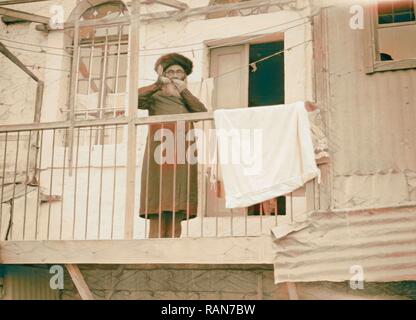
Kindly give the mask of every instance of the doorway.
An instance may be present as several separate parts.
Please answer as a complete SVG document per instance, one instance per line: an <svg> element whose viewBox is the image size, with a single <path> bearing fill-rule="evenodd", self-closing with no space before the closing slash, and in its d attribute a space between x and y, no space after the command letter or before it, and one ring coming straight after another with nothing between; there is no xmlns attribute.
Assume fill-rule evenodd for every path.
<svg viewBox="0 0 416 320"><path fill-rule="evenodd" d="M283 104L285 103L284 42L279 34L280 40L260 43L247 43L239 45L227 46L211 49L210 77L214 78L213 108L231 108L254 107ZM223 190L215 191L207 190L207 207L206 212L208 216L248 215L273 214L286 215L286 197L282 196L247 208L240 208L231 210L225 208L225 200ZM220 167L218 166L217 178L221 181ZM219 189L223 188L219 184Z"/></svg>

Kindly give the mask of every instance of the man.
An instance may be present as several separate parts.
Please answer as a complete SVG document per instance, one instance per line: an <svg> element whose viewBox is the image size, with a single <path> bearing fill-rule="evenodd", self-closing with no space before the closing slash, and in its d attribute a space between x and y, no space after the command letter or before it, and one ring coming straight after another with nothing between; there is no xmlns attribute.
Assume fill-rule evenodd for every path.
<svg viewBox="0 0 416 320"><path fill-rule="evenodd" d="M180 137L184 138L187 132L193 128L192 122L186 122L184 134L179 134L180 126L175 123L153 124L149 126L149 138L147 142L142 169L141 185L140 216L149 220L149 238L166 237L180 237L181 231L181 221L196 217L197 211L197 164L188 164L186 155L177 155L177 145L185 142L185 152L190 142L178 141ZM182 55L174 53L161 56L156 62L154 68L158 75L157 81L153 84L138 89L139 96L138 109L149 109L149 115L161 115L197 112L206 112L207 108L187 88L187 76L192 73L193 65L192 61ZM163 135L164 130L170 130L174 135L176 143L173 147L175 156L173 163L164 163L160 161L162 155L157 141L161 130ZM185 163L180 163L176 159L184 159Z"/></svg>

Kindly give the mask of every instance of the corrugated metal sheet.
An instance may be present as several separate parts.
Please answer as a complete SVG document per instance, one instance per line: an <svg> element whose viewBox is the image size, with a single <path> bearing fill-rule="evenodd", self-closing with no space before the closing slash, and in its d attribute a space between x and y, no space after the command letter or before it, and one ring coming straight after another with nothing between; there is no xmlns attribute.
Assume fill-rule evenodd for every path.
<svg viewBox="0 0 416 320"><path fill-rule="evenodd" d="M275 282L344 281L351 280L355 274L350 268L356 265L360 266L363 271L364 281L377 281L381 282L390 281L416 280L416 206L414 207L345 212L323 212L311 214L309 221L295 224L289 227L281 226L273 229L275 254Z"/></svg>
<svg viewBox="0 0 416 320"><path fill-rule="evenodd" d="M416 109L416 69L381 72L366 74L366 64L369 44L366 38L369 22L365 20L365 29L357 30L350 28L349 22L351 15L349 11L350 5L337 5L326 10L328 29L327 53L329 80L329 110L326 110L329 120L329 136L333 162L334 187L345 193L345 183L359 187L362 182L353 178L348 182L344 177L365 176L375 187L373 196L383 201L388 193L402 192L395 183L390 183L390 189L385 191L376 189L381 178L385 182L392 179L386 176L390 174L397 174L397 183L408 182L406 198L399 194L391 199L389 205L405 201L416 200L416 193L413 184L409 179L416 175ZM333 204L335 208L354 207L354 202L338 201L339 194L334 193ZM415 39L403 39L403 41L412 41ZM336 182L341 176L343 181Z"/></svg>
<svg viewBox="0 0 416 320"><path fill-rule="evenodd" d="M1 299L10 300L60 300L60 294L59 290L51 290L49 282L52 274L50 274L47 268L43 266L36 267L24 266L3 266L4 272L4 295Z"/></svg>

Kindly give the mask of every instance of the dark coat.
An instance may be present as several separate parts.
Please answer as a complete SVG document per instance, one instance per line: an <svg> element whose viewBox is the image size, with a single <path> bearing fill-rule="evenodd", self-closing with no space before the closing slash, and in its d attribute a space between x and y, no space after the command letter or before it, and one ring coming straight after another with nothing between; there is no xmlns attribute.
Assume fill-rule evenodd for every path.
<svg viewBox="0 0 416 320"><path fill-rule="evenodd" d="M178 156L179 144L185 145L186 151L192 142L178 141L182 138L185 137L186 133L193 128L193 123L189 121L182 125L175 123L155 124L149 125L149 132L143 162L141 180L141 187L140 208L139 213L142 218L153 218L163 212L181 212L186 220L197 216L198 197L197 164L191 164L187 162L187 157L182 157L183 161L178 161L181 157ZM203 104L186 89L182 92L181 97L165 96L161 91L157 91L155 85L150 86L139 89L139 109L145 109L149 110L149 115L158 115L177 114L193 112L202 112L206 110ZM155 133L159 130L170 130L173 134L175 145L174 151L177 155L173 162L160 165L156 160L158 156L160 160L160 149L163 153L163 148L160 148L160 141L154 141ZM186 132L179 132L183 130Z"/></svg>

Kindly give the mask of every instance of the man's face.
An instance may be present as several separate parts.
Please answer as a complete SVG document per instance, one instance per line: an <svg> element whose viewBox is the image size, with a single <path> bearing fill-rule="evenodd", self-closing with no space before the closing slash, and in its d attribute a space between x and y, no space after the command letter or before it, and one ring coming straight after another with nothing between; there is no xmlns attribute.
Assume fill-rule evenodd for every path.
<svg viewBox="0 0 416 320"><path fill-rule="evenodd" d="M164 76L170 79L171 80L173 79L184 80L186 76L186 74L182 66L178 65L172 65L164 71Z"/></svg>

